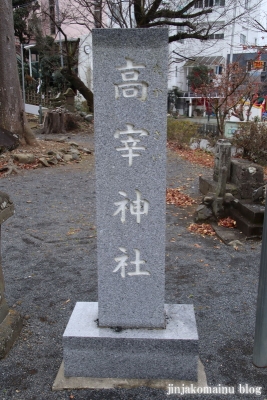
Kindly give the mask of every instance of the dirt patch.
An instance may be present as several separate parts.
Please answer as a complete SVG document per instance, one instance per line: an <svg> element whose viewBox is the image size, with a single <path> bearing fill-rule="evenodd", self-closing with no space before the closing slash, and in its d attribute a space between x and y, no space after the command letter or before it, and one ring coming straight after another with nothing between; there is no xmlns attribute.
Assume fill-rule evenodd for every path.
<svg viewBox="0 0 267 400"><path fill-rule="evenodd" d="M4 153L0 155L0 177L12 174L17 173L21 170L30 170L42 167L53 167L65 164L78 163L93 153L92 147L91 149L79 142L76 144L75 136L79 137L80 135L74 131L75 132L69 132L65 135L41 135L41 137L37 137L37 145L33 146L22 144L15 150ZM86 131L84 128L81 134L93 134L93 124L86 123Z"/></svg>

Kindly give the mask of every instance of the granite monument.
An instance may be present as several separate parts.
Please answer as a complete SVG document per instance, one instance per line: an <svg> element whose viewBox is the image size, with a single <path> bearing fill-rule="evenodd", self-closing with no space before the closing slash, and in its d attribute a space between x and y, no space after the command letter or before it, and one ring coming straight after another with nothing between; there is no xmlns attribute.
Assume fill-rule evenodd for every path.
<svg viewBox="0 0 267 400"><path fill-rule="evenodd" d="M98 303L77 303L63 336L65 376L83 376L103 378L136 378L197 380L197 370L198 338L194 314L192 305L164 305L165 275L165 221L167 78L168 64L168 28L152 29L97 29L93 31L94 106L96 166L98 289Z"/></svg>

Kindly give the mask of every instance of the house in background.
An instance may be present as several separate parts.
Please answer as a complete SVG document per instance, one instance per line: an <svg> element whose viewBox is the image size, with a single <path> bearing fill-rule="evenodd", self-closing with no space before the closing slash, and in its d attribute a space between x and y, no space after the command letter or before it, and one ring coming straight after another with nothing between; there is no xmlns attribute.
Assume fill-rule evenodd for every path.
<svg viewBox="0 0 267 400"><path fill-rule="evenodd" d="M195 116L206 116L206 109L207 105L204 98L194 93L188 84L188 76L194 67L202 66L206 66L211 73L212 74L220 75L224 66L226 61L224 57L220 56L204 56L202 57L195 57L190 60L185 61L183 67L180 72L182 76L180 77L181 81L181 85L183 90L179 89L179 96L176 100L175 108L178 114L190 117ZM170 85L170 79L169 82Z"/></svg>
<svg viewBox="0 0 267 400"><path fill-rule="evenodd" d="M178 103L178 111L180 115L186 115L190 117L203 108L203 100L196 97L190 90L187 77L190 71L194 66L203 65L214 71L216 75L221 73L222 69L226 62L233 61L233 53L246 53L251 51L250 46L257 46L260 41L260 35L246 20L260 13L260 5L257 4L257 0L245 0L243 4L235 2L226 3L226 0L199 0L195 6L196 10L207 7L214 7L215 13L209 14L207 23L217 26L216 32L210 35L207 41L202 41L194 39L186 39L176 43L170 43L170 65L168 85L169 93L178 88L180 95L180 99ZM245 14L243 18L235 20L235 17L241 14Z"/></svg>
<svg viewBox="0 0 267 400"><path fill-rule="evenodd" d="M178 42L171 43L169 47L170 56L168 86L169 90L178 89L182 94L178 107L179 114L191 116L204 110L203 100L194 96L189 90L187 77L190 70L197 65L205 65L216 74L220 74L222 67L226 62L228 53L245 52L244 46L257 45L258 41L258 33L243 22L226 23L233 20L234 16L244 12L248 16L251 8L257 0L245 0L243 6L229 0L198 0L195 5L195 13L207 7L212 7L214 11L206 17L206 23L203 19L199 24L212 24L216 29L209 37L207 41L202 41L195 39L182 39ZM75 5L74 0L39 0L42 11L46 11L47 17L42 19L42 27L44 34L52 36L61 44L64 38L57 30L56 26L49 17L49 13L55 20L62 20L62 28L70 41L79 40L78 69L78 75L88 88L93 90L92 69L92 44L91 29L99 24L101 19L105 18L105 25L109 27L119 27L115 20L106 13L102 13L98 6L98 1L95 2L95 15L79 15L85 21L83 25L76 23L73 19L74 12L70 4ZM170 27L170 34L187 29L186 27Z"/></svg>

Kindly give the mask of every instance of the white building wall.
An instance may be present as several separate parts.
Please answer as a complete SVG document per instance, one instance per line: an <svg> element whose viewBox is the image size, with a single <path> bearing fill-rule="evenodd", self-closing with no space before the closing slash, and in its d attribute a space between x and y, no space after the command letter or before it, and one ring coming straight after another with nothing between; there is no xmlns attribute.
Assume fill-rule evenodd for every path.
<svg viewBox="0 0 267 400"><path fill-rule="evenodd" d="M84 83L87 87L93 90L93 76L92 64L93 60L92 47L92 36L90 31L87 35L84 35L80 37L79 49L78 64L78 74L80 78Z"/></svg>
<svg viewBox="0 0 267 400"><path fill-rule="evenodd" d="M255 7L252 12L244 7L238 6L235 11L233 5L240 4L235 0L231 0L223 7L216 8L215 12L208 15L209 21L217 21L218 25L220 23L225 26L218 30L217 34L224 33L224 39L210 39L206 41L202 41L195 39L186 39L181 43L171 43L169 52L170 56L168 89L170 90L176 87L184 91L188 91L187 78L189 70L184 66L187 60L196 57L221 56L227 59L227 54L231 54L231 48L233 53L251 52L251 46L259 43L259 33L249 23L250 17L260 15L260 6L258 0L243 0L248 7ZM236 19L235 23L230 23L233 19L244 13L242 19ZM265 16L265 26L266 24L266 14ZM264 0L266 5L267 0Z"/></svg>
<svg viewBox="0 0 267 400"><path fill-rule="evenodd" d="M243 50L243 45L253 45L256 43L262 43L263 39L259 40L260 37L264 37L263 33L260 35L245 21L249 19L249 10L239 6L235 8L237 16L245 11L246 17L244 17L242 22L237 21L234 25L227 22L233 19L234 13L234 9L233 5L239 4L238 0L226 0L226 7L214 7L214 11L207 17L209 21L215 21L218 26L218 30L217 34L224 33L224 39L214 39L205 41L201 41L196 39L186 39L179 42L170 43L169 75L168 86L170 90L176 87L184 91L188 90L187 80L188 70L185 70L184 65L188 59L194 59L194 57L207 56L222 56L226 59L232 47L234 53L239 53L247 50ZM92 42L90 30L86 27L79 25L71 24L63 22L63 28L69 38L80 38L79 60L78 71L80 77L87 87L93 88L92 77ZM59 0L59 5L60 13L67 10L69 5L76 0ZM260 0L241 0L246 4L250 6L254 5ZM111 19L110 22L106 21L106 25L112 27L119 27ZM266 27L266 14L262 14L261 21ZM170 27L170 34L176 31L177 27ZM43 5L48 5L48 0L41 0ZM257 16L261 15L259 6L256 10ZM219 23L227 26L220 30ZM267 0L263 0L265 5L262 9L266 9ZM92 20L91 16L88 16L88 20ZM222 0L214 0L215 3ZM196 7L196 11L201 10ZM85 51L85 45L87 50L87 54ZM248 48L249 53L252 48ZM122 4L126 7L126 3Z"/></svg>

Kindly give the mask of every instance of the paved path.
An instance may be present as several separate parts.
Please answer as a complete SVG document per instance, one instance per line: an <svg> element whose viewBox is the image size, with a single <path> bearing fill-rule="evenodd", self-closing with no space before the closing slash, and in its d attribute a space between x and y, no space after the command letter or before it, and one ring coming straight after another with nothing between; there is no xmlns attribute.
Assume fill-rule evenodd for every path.
<svg viewBox="0 0 267 400"><path fill-rule="evenodd" d="M52 392L51 388L62 360L62 335L76 301L97 301L94 156L92 155L80 164L25 172L18 176L1 179L1 189L10 195L16 205L16 214L3 225L2 239L3 261L7 302L26 317L22 333L7 358L0 362L0 399L41 400L55 399L128 400L158 400L182 397L176 396L167 396L165 391L146 388L107 390L83 390ZM192 207L185 210L168 205L167 210L166 257L166 303L193 303L195 308L199 337L200 358L205 368L209 386L234 386L236 393L231 399L249 399L255 396L237 394L238 385L246 383L251 386L264 386L265 396L256 397L264 399L266 395L267 370L253 368L252 355L260 249L260 243L248 242L238 251L220 242L217 238L196 236L186 229L192 220ZM168 187L187 185L186 192L192 196L198 197L198 175L206 170L181 159L171 151L168 158ZM92 146L92 137L78 135L75 140ZM185 399L200 398L216 398L207 396L185 395ZM220 394L217 398L230 398Z"/></svg>

